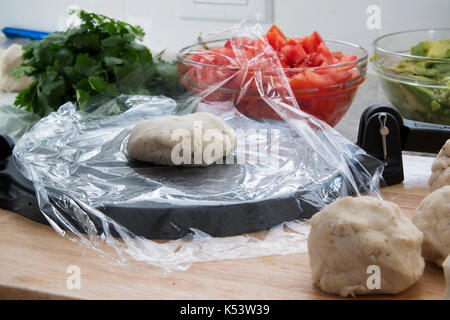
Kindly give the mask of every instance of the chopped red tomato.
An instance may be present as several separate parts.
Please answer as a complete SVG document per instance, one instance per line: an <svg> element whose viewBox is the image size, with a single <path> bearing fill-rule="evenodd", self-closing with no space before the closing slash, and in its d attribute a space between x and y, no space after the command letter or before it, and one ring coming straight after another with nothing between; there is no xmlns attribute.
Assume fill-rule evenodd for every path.
<svg viewBox="0 0 450 320"><path fill-rule="evenodd" d="M284 86L285 80L274 66L281 64L295 96L303 110L311 113L333 125L343 116L358 86L363 80L357 67L357 56L332 51L316 30L309 36L292 37L287 39L283 33L277 26L273 25L266 35L267 42L263 39L253 39L246 37L237 37L229 39L224 45L197 52L190 55L188 60L202 63L202 65L187 66L183 74L185 85L191 89L204 90L220 83L222 88L216 90L218 94L210 94L208 99L219 98L228 95L232 95L238 109L249 115L258 117L275 118L279 117L264 103L260 103L261 98L258 92L257 82L254 78L255 74L260 72L261 84L269 90L287 90ZM277 55L276 57L271 50L265 50L268 42ZM241 91L242 87L247 91L244 95Z"/></svg>
<svg viewBox="0 0 450 320"><path fill-rule="evenodd" d="M315 85L305 76L304 72L303 72L296 75L292 78L290 80L290 85L293 91L300 90L310 90L315 88Z"/></svg>
<svg viewBox="0 0 450 320"><path fill-rule="evenodd" d="M321 74L308 69L305 70L305 75L311 83L312 83L317 87L323 87L330 86L337 83L335 82L337 81L333 80L333 79L329 73Z"/></svg>
<svg viewBox="0 0 450 320"><path fill-rule="evenodd" d="M310 54L310 65L311 67L315 67L322 66L325 60L324 56L318 52L314 52Z"/></svg>
<svg viewBox="0 0 450 320"><path fill-rule="evenodd" d="M314 31L311 35L310 37L312 41L315 45L317 48L322 42L323 44L323 40L322 38L318 33L317 31Z"/></svg>
<svg viewBox="0 0 450 320"><path fill-rule="evenodd" d="M333 64L333 57L328 48L324 42L321 42L317 47L317 52L318 52L322 55L323 59L328 65Z"/></svg>
<svg viewBox="0 0 450 320"><path fill-rule="evenodd" d="M305 51L309 54L314 53L316 50L316 44L314 40L310 37L305 37L302 43Z"/></svg>
<svg viewBox="0 0 450 320"><path fill-rule="evenodd" d="M275 25L273 25L270 29L266 36L269 43L273 48L275 51L279 51L286 43L287 42L286 38L279 28Z"/></svg>
<svg viewBox="0 0 450 320"><path fill-rule="evenodd" d="M297 65L306 59L308 56L304 50L301 44L298 43L294 45L286 45L281 48L282 61L284 60L288 66L293 66Z"/></svg>
<svg viewBox="0 0 450 320"><path fill-rule="evenodd" d="M336 83L343 83L349 80L352 76L353 75L349 72L345 70L330 70L329 74Z"/></svg>
<svg viewBox="0 0 450 320"><path fill-rule="evenodd" d="M344 56L340 59L340 63L350 62L353 61L357 60L357 57L353 55L342 55Z"/></svg>
<svg viewBox="0 0 450 320"><path fill-rule="evenodd" d="M343 56L342 52L338 51L340 52L333 52L331 53L333 56L334 57L337 59L341 59Z"/></svg>
<svg viewBox="0 0 450 320"><path fill-rule="evenodd" d="M345 55L341 52L331 52L317 31L308 36L294 37L287 40L283 32L274 24L266 35L268 41L275 51L283 68L296 68L303 69L319 67L330 67L328 68L320 68L298 75L297 71L287 71L286 74L297 89L303 84L307 88L313 86L329 86L336 83L341 83L359 77L359 71L355 69L356 63L337 67L332 67L336 65L356 61L357 57L353 55ZM223 47L216 47L193 54L189 60L206 64L225 66L246 67L251 60L251 68L271 68L275 62L268 52L263 52L264 41L243 37L236 37L228 40ZM213 83L215 74L212 69L206 68L201 73L204 82ZM255 62L254 57L258 56ZM220 81L224 79L216 79Z"/></svg>

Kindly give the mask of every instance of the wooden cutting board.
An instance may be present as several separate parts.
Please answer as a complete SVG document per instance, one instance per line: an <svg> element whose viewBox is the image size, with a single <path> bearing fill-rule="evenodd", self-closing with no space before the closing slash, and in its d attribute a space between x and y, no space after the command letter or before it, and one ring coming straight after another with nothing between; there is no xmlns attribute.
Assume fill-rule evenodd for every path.
<svg viewBox="0 0 450 320"><path fill-rule="evenodd" d="M54 299L58 298L79 299L331 299L336 297L325 294L312 284L310 271L308 253L284 256L274 256L249 259L197 263L186 271L175 271L168 273L161 269L137 262L126 265L116 265L90 249L84 249L77 244L61 237L50 227L33 222L17 214L0 209L0 299ZM382 189L385 199L397 203L406 213L411 214L420 202L429 192L426 182L430 174L432 157L404 156L405 178L404 183ZM445 287L442 269L428 263L421 281L399 295L377 296L364 297L364 299L378 298L389 299L443 299ZM81 289L69 290L66 285L69 275L66 268L73 265L79 266L81 273Z"/></svg>

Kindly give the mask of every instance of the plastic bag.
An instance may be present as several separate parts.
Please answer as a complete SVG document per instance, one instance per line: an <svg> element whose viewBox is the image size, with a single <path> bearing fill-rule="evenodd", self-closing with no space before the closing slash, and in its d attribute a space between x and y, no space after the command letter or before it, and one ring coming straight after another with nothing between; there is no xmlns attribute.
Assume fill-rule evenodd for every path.
<svg viewBox="0 0 450 320"><path fill-rule="evenodd" d="M20 109L11 105L0 105L0 131L2 134L6 134L10 136L13 140L18 141L22 135L38 121L40 117L34 114L23 109Z"/></svg>
<svg viewBox="0 0 450 320"><path fill-rule="evenodd" d="M378 186L382 165L321 121L300 110L278 59L257 24L242 23L223 32L210 35L208 39L235 39L233 69L221 74L220 81L210 81L197 91L188 86L192 95L178 102L165 97L121 96L104 105L91 114L82 113L70 102L40 121L19 141L14 150L14 158L24 175L33 181L40 209L53 228L62 235L123 262L130 258L168 269L187 269L193 262L305 252L309 228L305 221L324 206L341 197L363 193L378 193ZM181 114L194 111L205 111L217 114L238 133L238 139L244 147L236 149L231 155L232 164L215 164L209 167L165 167L133 162L126 155L127 139L134 126L140 121L167 114ZM276 115L275 119L250 118L234 107L254 89ZM220 92L228 82L237 80L240 88L238 95L224 95ZM244 45L253 47L255 55L249 58L240 49L243 37L255 40ZM213 70L203 65L205 69L191 68L192 72L205 71L205 77ZM270 72L260 72L263 65L270 68Z"/></svg>

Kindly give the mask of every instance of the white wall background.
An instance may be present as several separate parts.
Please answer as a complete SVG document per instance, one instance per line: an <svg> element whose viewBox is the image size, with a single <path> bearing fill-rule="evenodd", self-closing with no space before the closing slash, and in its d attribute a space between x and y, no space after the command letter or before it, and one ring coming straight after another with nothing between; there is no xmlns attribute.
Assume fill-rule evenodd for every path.
<svg viewBox="0 0 450 320"><path fill-rule="evenodd" d="M450 27L450 0L306 0L272 0L272 22L279 25L286 35L301 35L308 34L317 29L325 38L342 40L356 43L371 51L371 42L381 34L410 29L438 27ZM141 25L147 33L145 42L155 49L168 48L176 50L195 41L199 33L223 29L234 22L227 21L213 21L180 19L179 14L184 4L199 0L0 0L0 29L6 26L26 28L47 31L53 31L64 27L67 7L72 4L107 15L125 20L131 23ZM381 11L381 30L369 30L366 24L369 15L365 12L370 5L378 5ZM252 1L265 1L263 0L248 0Z"/></svg>

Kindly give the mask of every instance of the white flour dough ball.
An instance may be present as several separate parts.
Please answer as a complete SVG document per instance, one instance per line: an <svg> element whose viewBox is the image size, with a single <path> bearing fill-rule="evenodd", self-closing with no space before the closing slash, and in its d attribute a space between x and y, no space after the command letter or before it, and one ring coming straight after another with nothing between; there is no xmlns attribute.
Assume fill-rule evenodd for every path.
<svg viewBox="0 0 450 320"><path fill-rule="evenodd" d="M450 186L446 186L434 191L422 200L422 201L417 208L413 217L413 222L424 234L424 239L422 251L425 259L441 265L443 261L450 253Z"/></svg>
<svg viewBox="0 0 450 320"><path fill-rule="evenodd" d="M345 296L351 296L367 294L394 294L403 291L419 280L423 273L425 263L421 255L421 249L423 238L423 234L400 209L396 204L367 196L354 198L350 197L338 200L324 208L311 219L311 228L308 240L309 255L313 281L318 286L325 292Z"/></svg>
<svg viewBox="0 0 450 320"><path fill-rule="evenodd" d="M148 120L138 123L132 132L129 138L127 148L129 157L133 159L157 164L170 165L210 165L232 152L235 148L235 131L230 127L220 118L210 113L202 112L190 114L181 116L169 115Z"/></svg>
<svg viewBox="0 0 450 320"><path fill-rule="evenodd" d="M434 161L432 165L432 173L429 179L429 184L432 190L438 189L444 186L450 185L450 139L446 141L446 142L440 151L437 157Z"/></svg>
<svg viewBox="0 0 450 320"><path fill-rule="evenodd" d="M11 73L13 70L21 65L23 61L22 58L22 46L17 44L13 44L6 50L1 54L0 59L0 90L3 90L7 92L18 92L23 90L27 88L32 83L32 79L30 77L14 78Z"/></svg>

